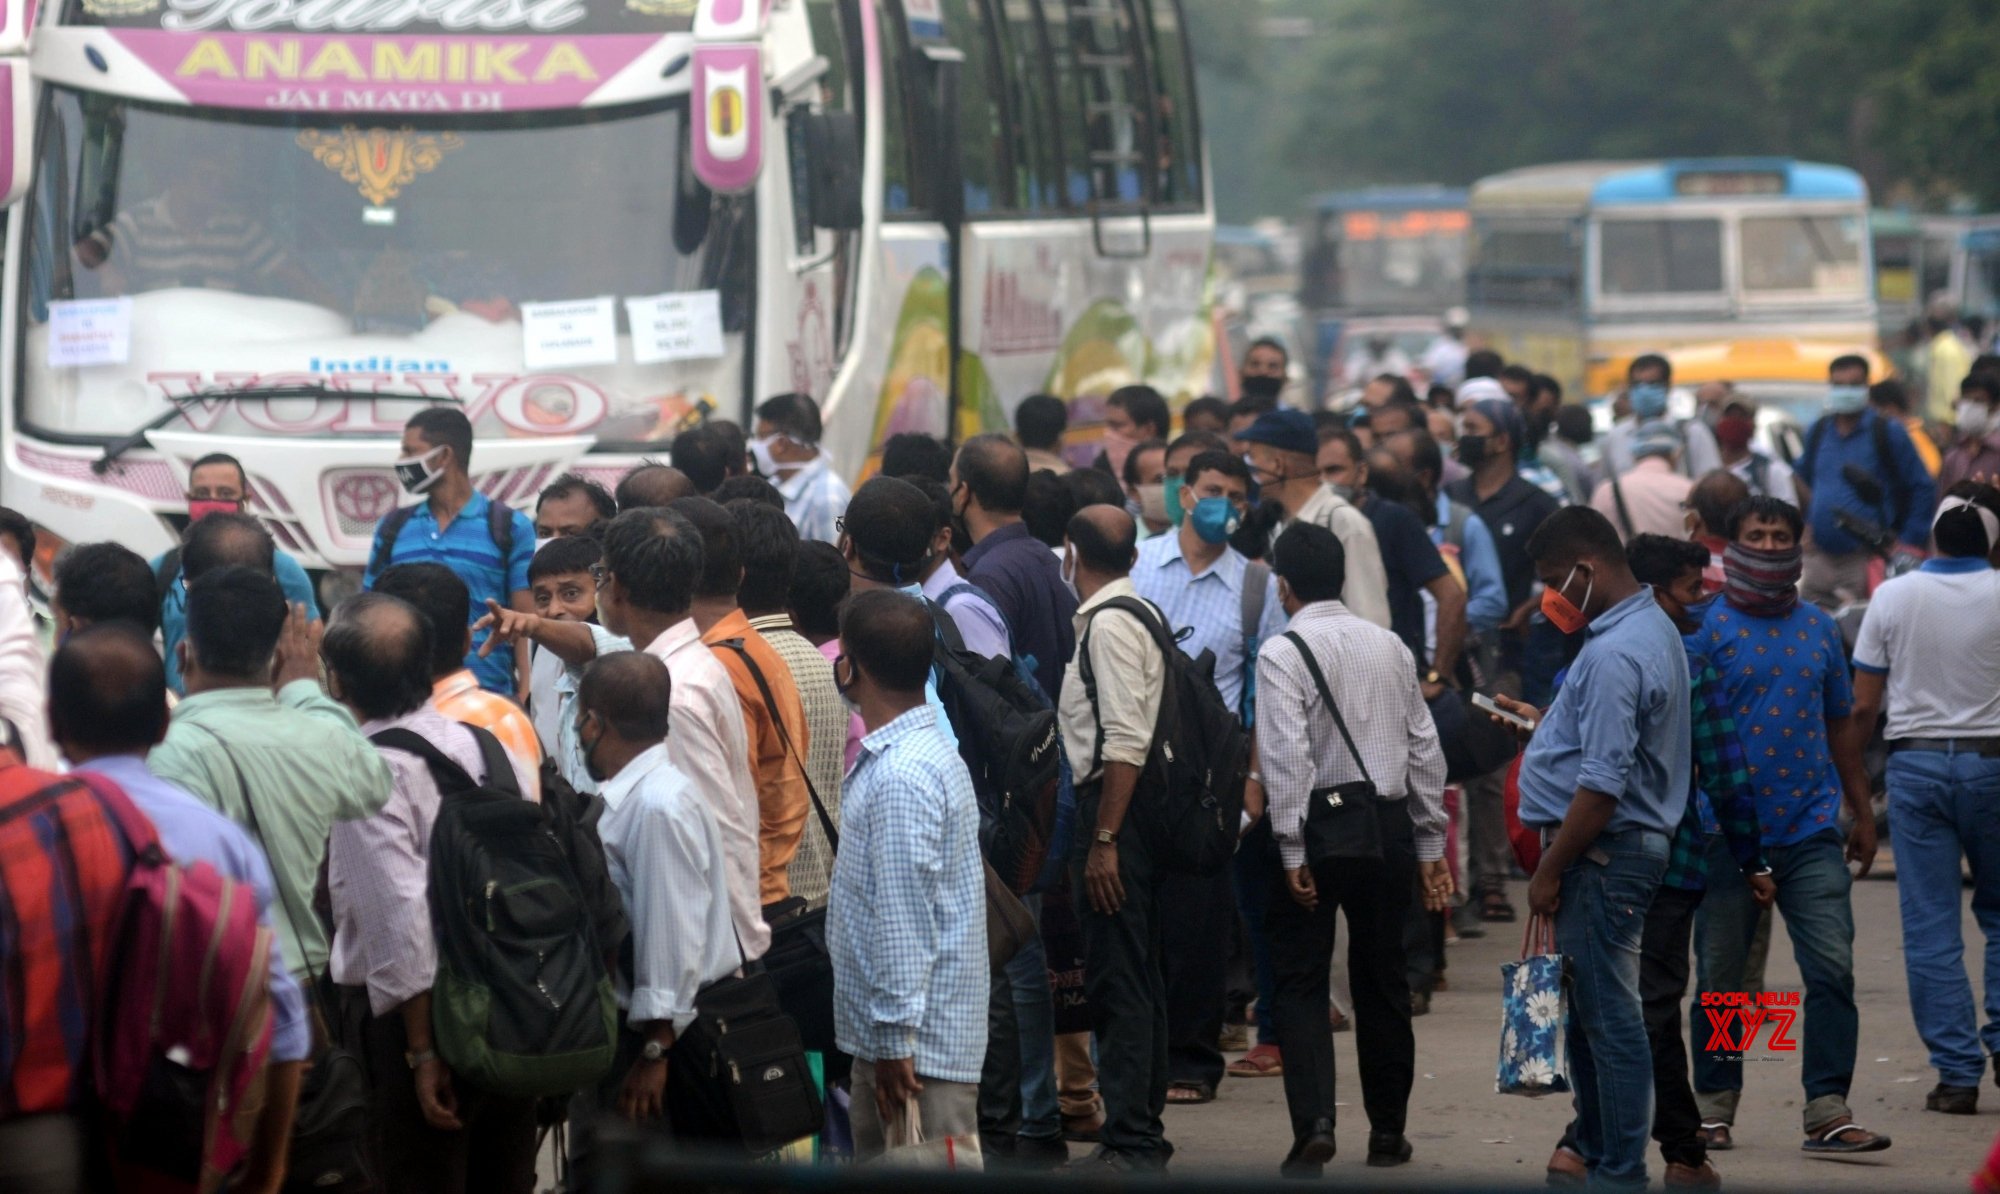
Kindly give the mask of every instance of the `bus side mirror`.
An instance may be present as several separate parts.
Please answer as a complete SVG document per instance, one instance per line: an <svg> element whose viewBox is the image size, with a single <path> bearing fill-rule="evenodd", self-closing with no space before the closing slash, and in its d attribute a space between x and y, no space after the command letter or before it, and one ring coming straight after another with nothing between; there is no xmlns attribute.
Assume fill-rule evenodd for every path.
<svg viewBox="0 0 2000 1194"><path fill-rule="evenodd" d="M793 119L803 141L807 207L813 226L837 232L860 230L863 220L860 132L858 118L849 111L795 113Z"/></svg>

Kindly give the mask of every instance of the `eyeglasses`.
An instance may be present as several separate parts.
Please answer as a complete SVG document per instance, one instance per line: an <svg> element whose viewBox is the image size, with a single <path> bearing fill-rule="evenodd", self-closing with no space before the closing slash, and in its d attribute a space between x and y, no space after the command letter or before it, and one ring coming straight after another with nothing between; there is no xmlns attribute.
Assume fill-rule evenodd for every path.
<svg viewBox="0 0 2000 1194"><path fill-rule="evenodd" d="M846 534L845 520L844 515L836 516L835 524L836 534Z"/></svg>

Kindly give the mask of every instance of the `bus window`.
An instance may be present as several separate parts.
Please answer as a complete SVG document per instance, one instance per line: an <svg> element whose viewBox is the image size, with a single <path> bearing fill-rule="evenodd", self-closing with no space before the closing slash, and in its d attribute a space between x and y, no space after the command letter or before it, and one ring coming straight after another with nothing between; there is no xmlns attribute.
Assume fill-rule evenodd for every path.
<svg viewBox="0 0 2000 1194"><path fill-rule="evenodd" d="M878 23L883 64L884 212L893 215L913 213L920 208L910 161L909 109L907 91L911 84L912 56L908 49L900 5L886 5L873 11Z"/></svg>
<svg viewBox="0 0 2000 1194"><path fill-rule="evenodd" d="M1924 236L1920 283L1916 299L1919 304L1926 304L1940 295L1950 297L1952 263L1958 247L1958 237L1954 234Z"/></svg>
<svg viewBox="0 0 2000 1194"><path fill-rule="evenodd" d="M1601 225L1601 292L1607 296L1714 293L1723 290L1720 220L1706 219L1606 219Z"/></svg>
<svg viewBox="0 0 2000 1194"><path fill-rule="evenodd" d="M1191 65L1178 0L1151 0L1147 10L1151 28L1151 58L1156 99L1156 133L1160 156L1157 166L1157 200L1164 205L1198 206L1203 201L1202 168Z"/></svg>
<svg viewBox="0 0 2000 1194"><path fill-rule="evenodd" d="M1543 227L1480 227L1474 265L1469 278L1469 298L1479 304L1571 310L1576 307L1579 254L1568 226L1554 225Z"/></svg>
<svg viewBox="0 0 2000 1194"><path fill-rule="evenodd" d="M1001 73L1007 90L1011 160L1017 176L1017 192L1028 210L1051 210L1063 206L1062 144L1055 131L1051 97L1055 92L1048 69L1037 8L1039 0L998 0L997 13L1003 25L1005 66Z"/></svg>
<svg viewBox="0 0 2000 1194"><path fill-rule="evenodd" d="M965 54L959 94L959 125L956 138L961 151L966 213L974 214L1017 208L1009 162L1000 58L1004 51L988 25L989 0L944 0L942 7L948 39Z"/></svg>
<svg viewBox="0 0 2000 1194"><path fill-rule="evenodd" d="M1135 205L1148 198L1145 182L1150 155L1141 149L1150 143L1151 121L1143 108L1146 98L1129 0L1067 0L1044 0L1045 22L1052 44L1064 113L1065 136L1079 134L1080 145L1065 145L1072 203L1096 202Z"/></svg>
<svg viewBox="0 0 2000 1194"><path fill-rule="evenodd" d="M1090 145L1082 91L1072 54L1069 18L1065 0L1037 0L1042 10L1041 30L1047 44L1047 58L1056 108L1056 125L1059 130L1062 174L1062 200L1066 206L1083 207L1092 199Z"/></svg>
<svg viewBox="0 0 2000 1194"><path fill-rule="evenodd" d="M1768 291L1812 294L1819 297L1858 297L1866 275L1862 258L1865 239L1861 216L1747 216L1741 222L1742 286L1748 292Z"/></svg>

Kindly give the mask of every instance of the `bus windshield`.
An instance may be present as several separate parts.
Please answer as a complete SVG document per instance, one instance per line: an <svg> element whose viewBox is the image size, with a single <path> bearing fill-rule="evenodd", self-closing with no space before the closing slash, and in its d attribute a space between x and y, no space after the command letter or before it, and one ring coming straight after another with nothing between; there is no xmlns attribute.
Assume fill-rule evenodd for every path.
<svg viewBox="0 0 2000 1194"><path fill-rule="evenodd" d="M1769 292L1829 299L1860 299L1866 278L1863 256L1867 240L1864 216L1858 215L1787 215L1745 216L1741 222L1742 286L1751 295Z"/></svg>
<svg viewBox="0 0 2000 1194"><path fill-rule="evenodd" d="M1438 313L1463 301L1469 220L1464 211L1373 211L1351 210L1323 215L1317 249L1308 265L1309 296L1316 306L1372 313Z"/></svg>
<svg viewBox="0 0 2000 1194"><path fill-rule="evenodd" d="M123 435L164 411L169 398L219 388L327 381L340 388L460 398L497 434L586 434L621 442L665 439L695 402L741 393L751 274L748 201L711 197L686 170L685 99L612 110L481 117L365 119L189 110L53 88L27 224L21 353L24 424L68 438ZM662 356L655 335L635 341L625 300L687 294L703 333ZM328 418L297 427L314 434L381 433L373 422ZM519 382L525 402L479 403L480 395ZM202 428L241 431L238 412L223 407ZM87 313L96 338L74 334Z"/></svg>

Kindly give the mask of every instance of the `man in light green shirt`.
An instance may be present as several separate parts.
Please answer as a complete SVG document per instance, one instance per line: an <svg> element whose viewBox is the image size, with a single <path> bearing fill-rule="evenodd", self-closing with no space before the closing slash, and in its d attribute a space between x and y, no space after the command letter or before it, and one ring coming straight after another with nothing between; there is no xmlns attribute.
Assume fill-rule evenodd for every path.
<svg viewBox="0 0 2000 1194"><path fill-rule="evenodd" d="M288 608L276 581L267 575L234 566L204 575L188 589L186 637L176 645L188 694L175 710L166 738L148 757L152 772L184 787L258 838L268 857L281 907L272 914L287 961L301 977L321 973L327 965L329 942L312 905L332 823L366 818L384 806L392 783L387 766L348 711L320 690L318 657L319 623L308 621L302 608Z"/></svg>

